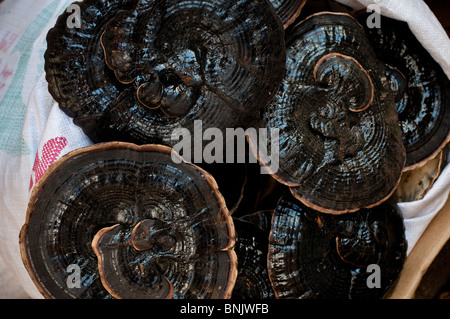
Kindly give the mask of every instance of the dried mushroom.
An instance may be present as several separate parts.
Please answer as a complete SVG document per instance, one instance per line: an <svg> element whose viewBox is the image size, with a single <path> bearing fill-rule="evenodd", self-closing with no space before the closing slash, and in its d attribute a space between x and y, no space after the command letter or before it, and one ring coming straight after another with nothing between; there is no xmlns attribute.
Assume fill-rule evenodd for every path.
<svg viewBox="0 0 450 319"><path fill-rule="evenodd" d="M290 196L282 199L274 213L272 228L269 241L269 275L277 298L327 299L367 299L383 297L398 277L405 259L407 246L403 221L402 217L396 205L390 202L386 202L372 209L364 209L355 214L333 215L321 213L308 208Z"/></svg>
<svg viewBox="0 0 450 319"><path fill-rule="evenodd" d="M236 231L236 242L235 249L239 263L238 264L238 275L231 299L274 299L274 294L268 274L267 263L269 229L263 229L251 221L244 218L235 219L234 223ZM259 218L263 219L267 216L264 215Z"/></svg>
<svg viewBox="0 0 450 319"><path fill-rule="evenodd" d="M368 37L379 59L385 63L390 85L395 94L400 123L403 135L403 140L407 153L407 158L405 170L412 170L423 165L428 161L433 159L445 146L450 140L450 85L447 77L440 66L420 43L409 29L407 23L382 16L381 23L381 28L367 28Z"/></svg>
<svg viewBox="0 0 450 319"><path fill-rule="evenodd" d="M403 172L401 180L395 192L395 199L399 202L410 202L423 199L427 193L432 187L444 168L447 164L448 151L450 148L444 148L436 157L428 161L424 165L412 170L408 170Z"/></svg>
<svg viewBox="0 0 450 319"><path fill-rule="evenodd" d="M47 36L48 46L45 56L45 70L50 92L64 112L74 118L74 123L81 127L94 142L111 141L115 140L143 144L154 143L173 146L172 133L176 128L188 128L192 135L195 120L201 120L204 130L211 127L223 129L230 127L247 127L257 120L260 109L267 105L277 91L284 74L285 56L284 31L280 21L270 4L264 0L223 1L219 0L191 1L185 0L125 1L86 0L79 3L83 19L81 28L66 28L68 13L62 14Z"/></svg>
<svg viewBox="0 0 450 319"><path fill-rule="evenodd" d="M272 103L264 110L263 121L269 132L279 129L279 170L271 172L278 181L289 186L294 196L308 206L325 213L340 214L378 205L391 196L400 179L405 161L405 155L395 102L386 77L384 64L377 59L361 25L348 14L324 12L309 17L295 27L287 40L287 71L280 90ZM250 136L249 141L254 150L256 143ZM259 157L261 164L267 166L263 157Z"/></svg>
<svg viewBox="0 0 450 319"><path fill-rule="evenodd" d="M308 0L270 0L281 20L285 29L291 25L296 19L300 14L307 1Z"/></svg>
<svg viewBox="0 0 450 319"><path fill-rule="evenodd" d="M62 158L45 173L33 191L28 209L26 222L21 231L20 242L23 261L31 277L41 293L48 298L230 298L237 274L237 261L233 248L235 241L234 225L224 201L213 178L208 173L189 163L173 164L171 148L159 145L137 146L129 143L111 142L77 150ZM68 283L69 277L68 268L79 267L80 278L79 287L71 287Z"/></svg>

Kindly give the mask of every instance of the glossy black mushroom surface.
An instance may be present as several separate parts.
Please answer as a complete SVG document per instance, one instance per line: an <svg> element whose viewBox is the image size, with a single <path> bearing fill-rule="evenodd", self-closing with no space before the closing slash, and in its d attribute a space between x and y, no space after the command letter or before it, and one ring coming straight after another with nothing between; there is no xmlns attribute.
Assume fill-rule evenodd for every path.
<svg viewBox="0 0 450 319"><path fill-rule="evenodd" d="M270 0L281 20L285 29L291 25L296 19L300 14L303 8L307 1L308 0Z"/></svg>
<svg viewBox="0 0 450 319"><path fill-rule="evenodd" d="M277 91L284 74L285 57L284 30L272 6L265 0L220 1L216 0L194 1L159 0L125 1L86 0L79 3L82 14L81 28L67 28L68 13L62 14L47 36L48 48L45 55L45 70L50 92L64 112L74 118L74 123L81 127L94 142L115 140L143 144L154 143L173 146L172 133L176 128L187 128L193 135L194 121L201 120L204 129L210 128L245 127L252 124L259 115L259 110L269 102Z"/></svg>
<svg viewBox="0 0 450 319"><path fill-rule="evenodd" d="M290 196L282 199L274 213L272 228L269 241L269 253L268 264L269 274L277 298L328 299L357 299L382 298L397 278L402 268L406 254L407 244L405 238L403 220L396 205L386 202L375 208L362 210L355 214L333 215L320 213L308 208Z"/></svg>
<svg viewBox="0 0 450 319"><path fill-rule="evenodd" d="M47 298L230 298L237 272L237 261L233 248L235 241L233 222L215 181L208 173L189 163L173 164L171 148L159 145L137 146L129 143L111 142L77 150L62 158L46 172L34 189L28 209L26 222L21 231L20 242L23 262L40 292ZM71 273L69 267L78 267L80 276L79 288L68 285Z"/></svg>
<svg viewBox="0 0 450 319"><path fill-rule="evenodd" d="M273 299L275 295L270 282L267 268L268 242L270 227L266 230L259 227L258 223L254 223L250 220L257 217L255 216L248 220L244 219L234 219L234 223L236 231L236 242L235 249L238 260L238 275L231 299ZM268 215L263 212L260 217L262 221Z"/></svg>
<svg viewBox="0 0 450 319"><path fill-rule="evenodd" d="M450 86L449 81L443 70L416 38L409 28L407 23L385 17L381 17L381 28L367 28L368 37L379 59L385 63L391 87L395 94L400 123L403 135L403 140L407 153L406 170L411 170L421 166L436 156L450 140Z"/></svg>
<svg viewBox="0 0 450 319"><path fill-rule="evenodd" d="M278 181L290 187L293 194L306 205L322 212L337 214L352 212L377 205L390 197L398 183L405 163L405 153L395 103L385 73L384 64L377 59L361 25L349 15L345 14L324 12L310 16L293 29L287 41L287 72L279 92L272 103L266 108L263 116L264 124L269 130L268 137L279 129L279 141L268 140L271 144L279 142L279 169L271 172ZM259 153L261 164L267 166L264 156ZM256 143L250 136L249 141L254 150Z"/></svg>

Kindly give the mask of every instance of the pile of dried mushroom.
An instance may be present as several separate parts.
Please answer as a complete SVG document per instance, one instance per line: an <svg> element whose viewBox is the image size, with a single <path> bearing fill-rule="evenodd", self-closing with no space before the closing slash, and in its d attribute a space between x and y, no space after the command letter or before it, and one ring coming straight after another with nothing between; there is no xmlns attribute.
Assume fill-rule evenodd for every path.
<svg viewBox="0 0 450 319"><path fill-rule="evenodd" d="M383 18L381 29L366 28L363 15L317 10L306 1L224 0L85 0L79 3L82 14L82 28L67 28L68 13L62 14L48 36L45 69L50 92L61 108L97 145L69 153L49 168L34 189L20 238L22 260L39 291L47 298L381 298L387 294L401 271L407 249L403 220L396 203L401 200L415 200L426 192L446 162L443 150L449 140L450 115L448 79L403 23ZM248 136L248 151L258 156L259 164L197 164L173 160L172 132L179 127L194 130L194 121L202 121L203 129L250 128L279 129L279 169L263 176L258 168L268 166L256 147L257 141ZM69 282L68 268L75 265L79 270L78 283Z"/></svg>

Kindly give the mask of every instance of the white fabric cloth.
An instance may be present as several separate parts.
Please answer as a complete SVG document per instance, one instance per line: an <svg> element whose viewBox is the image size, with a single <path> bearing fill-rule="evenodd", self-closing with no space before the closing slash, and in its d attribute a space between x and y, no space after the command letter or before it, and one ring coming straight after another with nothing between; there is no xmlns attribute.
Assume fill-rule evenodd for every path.
<svg viewBox="0 0 450 319"><path fill-rule="evenodd" d="M71 151L92 144L79 127L75 126L70 118L63 113L48 92L43 67L43 56L46 46L45 38L48 31L55 23L57 18L73 0L46 0L33 1L17 0L6 0L0 4L0 242L0 298L43 298L32 282L22 263L18 240L20 230L24 222L29 198L33 186L42 174L54 161ZM405 0L403 1L373 1L382 7L382 13L392 17L407 19L419 38L450 76L450 40L442 36L443 30L426 8L422 1ZM450 165L440 177L432 189L422 201L399 204L405 217L406 235L409 245L409 252L430 221L445 202L449 192ZM356 4L368 5L368 0L350 1Z"/></svg>

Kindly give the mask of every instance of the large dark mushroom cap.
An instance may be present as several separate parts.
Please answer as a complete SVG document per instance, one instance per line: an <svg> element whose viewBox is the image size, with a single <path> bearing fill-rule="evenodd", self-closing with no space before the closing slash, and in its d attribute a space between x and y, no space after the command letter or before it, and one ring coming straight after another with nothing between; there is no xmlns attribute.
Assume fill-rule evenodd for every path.
<svg viewBox="0 0 450 319"><path fill-rule="evenodd" d="M279 92L272 103L266 108L263 117L265 125L269 130L269 143L278 143L270 138L275 130L279 130L279 171L270 171L278 181L290 187L293 194L306 205L322 212L337 214L355 211L377 205L391 196L400 179L405 161L405 153L395 103L385 75L384 64L377 59L365 35L365 31L354 18L346 14L324 12L311 16L295 27L287 41L287 72ZM254 150L257 143L250 136L249 140ZM259 152L261 164L268 165Z"/></svg>
<svg viewBox="0 0 450 319"><path fill-rule="evenodd" d="M197 1L162 1L125 1L85 0L79 4L83 13L81 28L69 29L66 25L68 13L62 15L47 36L48 48L45 55L45 69L50 92L65 113L74 118L74 122L95 142L120 140L140 144L156 143L173 146L172 133L176 128L186 128L193 134L194 120L201 120L205 130L211 127L223 129L230 127L248 127L259 118L259 110L267 105L276 93L284 74L285 58L284 29L272 6L265 0L250 1L246 0L232 1L213 0Z"/></svg>
<svg viewBox="0 0 450 319"><path fill-rule="evenodd" d="M390 202L386 202L372 209L364 209L355 214L333 215L320 213L305 206L290 196L282 198L274 213L269 243L269 273L275 293L278 298L362 299L383 297L398 277L406 257L407 245L402 217L396 205ZM374 278L368 278L374 274L369 265L378 265L381 287L370 288L367 282L374 283Z"/></svg>
<svg viewBox="0 0 450 319"><path fill-rule="evenodd" d="M381 28L366 28L369 39L379 59L386 64L386 72L389 78L390 85L396 96L396 103L399 115L400 126L403 134L403 140L407 153L405 170L412 170L423 165L428 161L433 159L445 146L450 140L450 85L449 80L443 70L416 38L409 28L407 23L385 17L381 17ZM365 18L364 14L361 19Z"/></svg>
<svg viewBox="0 0 450 319"><path fill-rule="evenodd" d="M168 147L157 145L138 146L126 143L112 142L74 151L55 163L43 176L34 189L29 205L26 222L21 231L20 242L23 261L34 282L43 295L50 298L230 298L237 273L237 261L233 248L235 241L234 224L213 177L196 166L187 163L175 164L171 156L179 156ZM80 288L68 287L67 282L70 274L66 271L71 264L80 268Z"/></svg>

